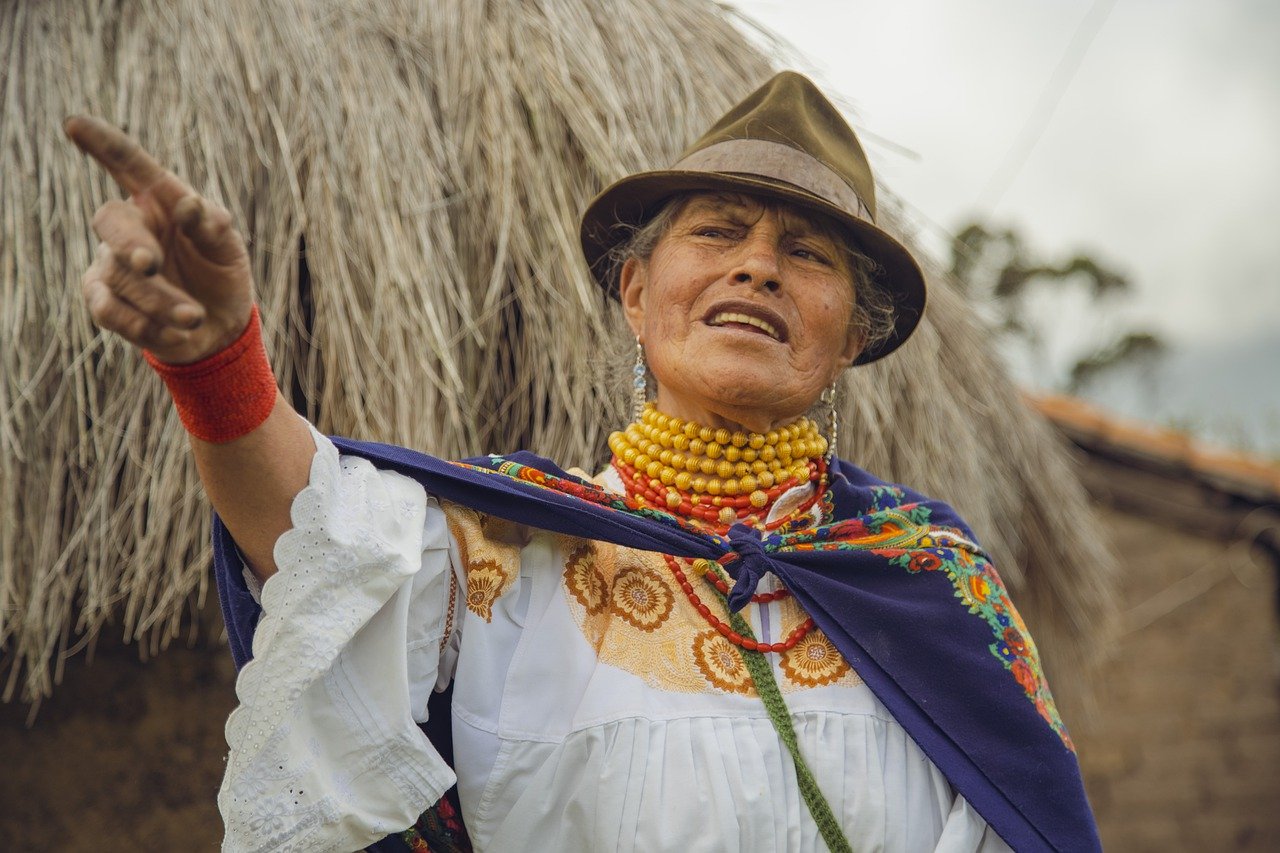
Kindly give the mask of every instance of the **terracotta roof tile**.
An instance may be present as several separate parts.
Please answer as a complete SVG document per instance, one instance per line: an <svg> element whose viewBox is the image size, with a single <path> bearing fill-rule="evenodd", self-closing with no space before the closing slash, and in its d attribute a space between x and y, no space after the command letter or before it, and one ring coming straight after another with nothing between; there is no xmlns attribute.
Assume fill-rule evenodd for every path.
<svg viewBox="0 0 1280 853"><path fill-rule="evenodd" d="M1204 444L1184 433L1116 416L1076 398L1060 395L1028 395L1029 403L1065 432L1071 438L1085 445L1114 449L1172 467L1182 468L1223 488L1262 502L1280 502L1280 464Z"/></svg>

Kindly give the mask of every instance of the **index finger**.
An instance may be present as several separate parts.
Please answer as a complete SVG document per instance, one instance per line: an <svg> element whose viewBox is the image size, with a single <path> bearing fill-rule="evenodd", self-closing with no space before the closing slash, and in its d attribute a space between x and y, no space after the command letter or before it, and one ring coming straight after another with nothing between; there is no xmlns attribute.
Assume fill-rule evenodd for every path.
<svg viewBox="0 0 1280 853"><path fill-rule="evenodd" d="M79 148L103 166L130 196L150 191L166 207L171 208L183 197L194 191L157 162L132 138L111 124L92 116L76 115L65 120L64 132Z"/></svg>

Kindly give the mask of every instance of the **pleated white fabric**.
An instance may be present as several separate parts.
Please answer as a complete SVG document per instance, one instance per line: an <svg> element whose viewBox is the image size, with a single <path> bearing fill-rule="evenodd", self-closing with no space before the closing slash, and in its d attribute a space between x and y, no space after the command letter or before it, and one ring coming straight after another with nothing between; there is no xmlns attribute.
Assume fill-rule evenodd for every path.
<svg viewBox="0 0 1280 853"><path fill-rule="evenodd" d="M464 816L477 851L820 851L826 848L799 794L792 763L757 697L717 691L670 690L599 658L571 613L563 584L565 558L557 537L533 531L519 552L519 576L482 615L457 602L455 631L444 638L451 569L465 591L461 556L438 507L411 480L344 456L320 435L310 484L294 504L295 529L276 547L279 572L263 589L264 620L254 641L255 661L242 673L236 689L242 704L227 727L232 753L219 802L228 824L227 850L351 850L405 826L446 788L453 777L415 728L431 690L454 680L455 767ZM995 853L1009 849L947 782L864 685L841 683L786 693L802 752L856 851ZM323 649L300 667L296 636L324 636Z"/></svg>

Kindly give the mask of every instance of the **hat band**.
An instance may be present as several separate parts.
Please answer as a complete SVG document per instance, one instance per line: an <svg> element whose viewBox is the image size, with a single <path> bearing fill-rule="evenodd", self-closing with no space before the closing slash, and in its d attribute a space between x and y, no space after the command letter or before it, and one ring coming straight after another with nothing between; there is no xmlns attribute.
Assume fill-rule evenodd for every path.
<svg viewBox="0 0 1280 853"><path fill-rule="evenodd" d="M718 172L760 176L786 182L805 190L863 220L875 222L867 207L847 183L834 171L807 153L785 144L757 139L733 139L714 144L690 154L671 167L672 171Z"/></svg>

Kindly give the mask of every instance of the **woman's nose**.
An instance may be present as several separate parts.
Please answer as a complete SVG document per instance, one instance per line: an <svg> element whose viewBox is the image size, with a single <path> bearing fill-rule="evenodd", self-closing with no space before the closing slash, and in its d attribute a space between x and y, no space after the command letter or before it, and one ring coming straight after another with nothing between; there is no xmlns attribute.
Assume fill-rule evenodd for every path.
<svg viewBox="0 0 1280 853"><path fill-rule="evenodd" d="M732 277L739 283L747 284L773 292L781 288L781 272L778 254L778 248L773 241L763 237L755 237L744 241L737 269Z"/></svg>

